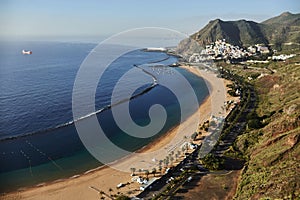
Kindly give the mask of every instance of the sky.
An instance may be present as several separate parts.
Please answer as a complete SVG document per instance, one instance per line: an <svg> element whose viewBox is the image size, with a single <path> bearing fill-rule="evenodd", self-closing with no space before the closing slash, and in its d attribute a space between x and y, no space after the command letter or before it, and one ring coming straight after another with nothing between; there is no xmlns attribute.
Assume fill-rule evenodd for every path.
<svg viewBox="0 0 300 200"><path fill-rule="evenodd" d="M201 29L211 20L218 18L225 20L230 20L245 19L260 22L272 17L279 15L283 12L300 13L300 4L299 0L230 0L223 1L213 0L204 1L200 0L115 0L86 0L84 1L68 0L0 0L0 39L8 40L10 39L51 40L100 40L111 35L133 28L148 27L160 27L173 29L186 34L191 34Z"/></svg>

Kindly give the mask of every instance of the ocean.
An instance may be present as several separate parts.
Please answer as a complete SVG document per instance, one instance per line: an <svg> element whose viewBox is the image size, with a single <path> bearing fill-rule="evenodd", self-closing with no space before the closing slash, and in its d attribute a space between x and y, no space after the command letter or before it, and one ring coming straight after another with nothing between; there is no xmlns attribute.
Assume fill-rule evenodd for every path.
<svg viewBox="0 0 300 200"><path fill-rule="evenodd" d="M72 92L76 75L81 64L96 45L87 43L51 42L1 42L0 49L0 161L0 192L9 191L24 187L73 176L103 165L86 150L79 137L76 130L72 113ZM105 72L98 84L95 97L95 111L101 111L97 115L99 122L109 138L117 145L131 152L138 150L169 130L180 122L181 115L178 101L172 92L159 84L159 80L163 79L176 87L181 87L172 71L176 70L186 78L192 86L198 99L199 105L209 94L204 80L180 68L160 67L176 62L177 58L162 52L147 52L140 50L136 50L123 55L112 63ZM148 138L137 138L131 137L124 133L114 121L110 106L113 89L122 75L135 68L126 81L122 88L133 88L140 85L133 94L134 98L130 100L130 113L134 121L141 126L147 125L149 121L148 111L152 104L160 104L166 109L168 118L162 130L155 136ZM33 55L22 55L22 49L28 48L32 51ZM116 99L122 100L127 91L118 92ZM153 76L158 78L158 84L153 87ZM108 52L115 47L107 47ZM194 113L191 109L190 114Z"/></svg>

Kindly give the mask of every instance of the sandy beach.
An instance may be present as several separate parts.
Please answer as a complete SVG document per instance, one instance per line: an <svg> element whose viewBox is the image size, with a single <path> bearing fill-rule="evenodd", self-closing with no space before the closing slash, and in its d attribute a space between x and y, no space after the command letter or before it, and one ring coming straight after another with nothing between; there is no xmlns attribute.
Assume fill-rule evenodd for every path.
<svg viewBox="0 0 300 200"><path fill-rule="evenodd" d="M6 194L0 198L3 199L9 199L42 200L75 199L90 199L88 200L99 199L101 196L100 191L103 191L105 199L111 199L107 196L114 194L124 194L130 196L138 195L140 186L136 181L132 181L132 177L129 169L133 167L136 168L136 174L139 174L138 169L148 169L150 172L154 167L158 170L158 161L163 159L172 151L176 152L181 147L183 143L190 141L190 137L197 129L198 125L210 118L212 114L215 115L225 115L229 113L220 113L220 111L214 111L214 103L224 104L224 99L229 100L225 86L227 83L225 80L217 78L216 75L210 72L206 72L193 67L184 66L182 67L195 74L204 78L209 85L210 95L201 105L198 111L191 116L178 127L174 128L154 142L150 144L135 154L129 156L110 167L103 167L80 176L75 176L71 178L42 185ZM124 187L117 189L116 186L120 183L127 184ZM128 169L128 172L117 170L118 168ZM220 83L225 89L225 91L220 87ZM148 177L152 178L153 174ZM222 98L219 98L221 94Z"/></svg>

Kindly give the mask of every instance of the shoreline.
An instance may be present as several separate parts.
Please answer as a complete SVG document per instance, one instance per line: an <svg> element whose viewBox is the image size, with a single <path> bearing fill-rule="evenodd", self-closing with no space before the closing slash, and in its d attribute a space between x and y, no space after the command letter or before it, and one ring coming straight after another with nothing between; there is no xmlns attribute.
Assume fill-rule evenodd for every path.
<svg viewBox="0 0 300 200"><path fill-rule="evenodd" d="M131 182L131 177L129 172L124 172L116 170L108 166L104 165L97 168L89 170L79 175L75 175L69 178L56 180L48 183L43 183L30 187L22 188L19 190L5 194L3 199L8 199L12 198L19 199L40 199L41 195L45 199L63 199L72 197L72 199L99 199L99 194L96 192L89 189L91 187L100 188L99 190L103 191L108 195L110 188L126 195L133 196L137 195L140 191L138 190L140 185L136 182L132 182L127 186L117 190L116 185L120 183ZM199 125L211 117L211 100L216 92L214 85L205 75L200 73L200 70L184 66L181 67L203 78L208 83L210 88L210 95L204 99L196 112L185 120L182 124L185 128L184 131L189 130L190 132L185 134L190 135L197 130L190 130L190 125L197 121ZM144 153L156 151L169 144L176 135L178 130L178 126L175 126L166 133L141 149L136 152L140 153ZM129 155L129 156L117 161L125 166L136 162L134 156ZM164 153L168 156L168 149L165 148L165 152L160 151L160 153ZM197 119L197 113L202 117ZM177 140L178 144L183 141ZM128 194L128 191L133 191L132 193Z"/></svg>

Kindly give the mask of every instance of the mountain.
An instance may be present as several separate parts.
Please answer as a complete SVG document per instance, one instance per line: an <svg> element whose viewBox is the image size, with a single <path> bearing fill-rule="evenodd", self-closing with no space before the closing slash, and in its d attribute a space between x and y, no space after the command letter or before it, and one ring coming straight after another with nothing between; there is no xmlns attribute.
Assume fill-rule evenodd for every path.
<svg viewBox="0 0 300 200"><path fill-rule="evenodd" d="M276 47L281 46L287 45L298 44L299 46L300 40L300 14L292 14L288 12L284 12L286 13L283 13L279 16L269 19L261 23L261 28L268 40L269 44L270 44Z"/></svg>
<svg viewBox="0 0 300 200"><path fill-rule="evenodd" d="M204 28L197 32L191 35L191 39L196 40L200 45L204 46L213 42L219 39L226 39L226 41L232 44L240 46L248 46L258 44L262 44L274 46L277 48L287 45L299 45L300 41L300 14L294 14L286 12L278 16L267 20L261 23L256 23L258 22L244 20L232 21L224 21L220 19L213 20L208 23Z"/></svg>
<svg viewBox="0 0 300 200"><path fill-rule="evenodd" d="M280 15L269 19L261 23L263 24L267 24L271 25L276 24L276 25L285 24L285 25L294 24L296 20L297 22L298 20L298 26L299 24L299 18L300 14L293 14L289 12L285 12Z"/></svg>
<svg viewBox="0 0 300 200"><path fill-rule="evenodd" d="M248 46L253 44L262 43L268 43L267 39L263 33L259 24L255 22L251 21L242 20L236 21L223 21L218 19L211 21L202 29L198 32L192 35L191 37L199 42L202 46L213 42L219 39L226 39L226 41L232 44L240 46Z"/></svg>

